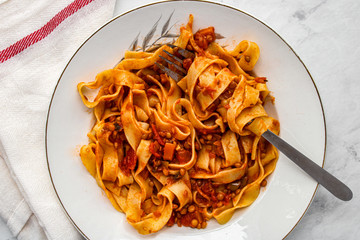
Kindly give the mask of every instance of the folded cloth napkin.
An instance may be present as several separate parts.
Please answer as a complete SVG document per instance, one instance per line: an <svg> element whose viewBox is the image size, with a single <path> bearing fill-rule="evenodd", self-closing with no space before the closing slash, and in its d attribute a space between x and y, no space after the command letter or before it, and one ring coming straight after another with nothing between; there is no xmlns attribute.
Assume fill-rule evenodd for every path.
<svg viewBox="0 0 360 240"><path fill-rule="evenodd" d="M1 205L0 210L0 216L7 221L7 225L13 236L16 236L18 240L25 239L30 239L29 236L33 239L46 239L44 232L33 213L29 207L22 194L18 188L17 185L11 176L6 164L5 160L7 157L0 142L0 178L1 182L0 189L0 201Z"/></svg>
<svg viewBox="0 0 360 240"><path fill-rule="evenodd" d="M48 171L45 153L45 127L47 112L53 90L64 67L75 51L88 36L113 16L115 0L64 0L60 1L44 0L0 0L0 85L0 107L1 111L0 120L0 214L16 238L21 239L81 239L81 236L71 224L61 207L53 189Z"/></svg>

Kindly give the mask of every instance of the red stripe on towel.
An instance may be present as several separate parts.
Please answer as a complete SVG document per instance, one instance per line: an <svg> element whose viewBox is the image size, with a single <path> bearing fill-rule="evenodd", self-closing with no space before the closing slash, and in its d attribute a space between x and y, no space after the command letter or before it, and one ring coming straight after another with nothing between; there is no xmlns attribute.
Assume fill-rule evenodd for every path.
<svg viewBox="0 0 360 240"><path fill-rule="evenodd" d="M49 35L60 23L86 5L94 0L76 0L70 4L58 13L49 21L42 27L36 31L28 35L0 52L0 63L4 62L14 56L21 52L30 46L43 39Z"/></svg>

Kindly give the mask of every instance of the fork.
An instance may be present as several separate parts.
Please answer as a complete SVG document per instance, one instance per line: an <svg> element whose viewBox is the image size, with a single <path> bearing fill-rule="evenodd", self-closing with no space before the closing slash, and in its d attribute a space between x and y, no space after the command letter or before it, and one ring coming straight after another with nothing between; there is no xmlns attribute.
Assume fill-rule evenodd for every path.
<svg viewBox="0 0 360 240"><path fill-rule="evenodd" d="M159 56L159 57L171 66L172 66L180 72L176 72L167 67L166 67L160 63L156 62L155 63L161 70L177 82L181 80L187 73L187 71L184 67L180 67L183 66L183 60L171 53L165 50L162 51L165 53L175 61L176 62L173 62L164 57L160 55ZM182 57L187 58L195 59L195 54L185 49L181 48L178 47L172 44L167 44L168 46L172 48L176 48L178 54L179 53ZM179 64L181 64L181 66L178 65Z"/></svg>
<svg viewBox="0 0 360 240"><path fill-rule="evenodd" d="M267 130L262 134L262 138L263 137L280 151L315 180L324 187L335 196L340 199L344 201L348 201L352 199L353 195L352 190L343 183L335 177L289 144L278 136L269 130ZM177 82L181 80L185 76L187 72L182 66L183 64L183 60L179 58L165 50L163 50L168 56L172 58L176 62L173 62L161 56L159 57L163 60L170 66L172 66L180 72L176 72L158 62L155 63L162 71L172 78ZM177 52L184 58L193 58L195 57L194 53L171 44L166 44L172 48L177 48Z"/></svg>

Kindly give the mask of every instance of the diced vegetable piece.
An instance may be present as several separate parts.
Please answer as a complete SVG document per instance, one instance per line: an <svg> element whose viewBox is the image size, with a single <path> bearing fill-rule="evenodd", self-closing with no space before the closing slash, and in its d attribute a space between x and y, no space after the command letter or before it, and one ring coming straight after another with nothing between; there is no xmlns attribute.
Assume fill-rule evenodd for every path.
<svg viewBox="0 0 360 240"><path fill-rule="evenodd" d="M174 143L166 143L164 148L164 152L163 159L166 160L171 161L173 159L174 151L175 153L176 144Z"/></svg>

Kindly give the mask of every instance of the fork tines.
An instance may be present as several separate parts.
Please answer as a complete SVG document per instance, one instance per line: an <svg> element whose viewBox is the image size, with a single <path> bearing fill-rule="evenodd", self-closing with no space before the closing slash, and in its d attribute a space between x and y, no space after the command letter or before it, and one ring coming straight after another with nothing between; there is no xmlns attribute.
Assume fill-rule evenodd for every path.
<svg viewBox="0 0 360 240"><path fill-rule="evenodd" d="M159 56L159 57L169 64L171 65L181 72L185 74L188 72L185 70L185 69L173 62L172 62L164 57L160 55ZM165 49L164 52L168 53Z"/></svg>
<svg viewBox="0 0 360 240"><path fill-rule="evenodd" d="M177 82L181 80L184 76L185 75L182 75L173 71L168 68L157 62L154 63L165 73Z"/></svg>
<svg viewBox="0 0 360 240"><path fill-rule="evenodd" d="M192 58L192 60L195 56L195 54L187 50L176 46L172 44L166 44L170 47L173 48L177 48L177 52L182 56L186 58Z"/></svg>
<svg viewBox="0 0 360 240"><path fill-rule="evenodd" d="M171 53L165 50L162 51L174 60L174 62L169 60L166 58L160 55L159 57L168 64L169 67L171 66L175 69L178 71L173 70L157 62L155 64L165 73L177 82L181 80L187 73L186 69L182 67L183 63L183 60ZM194 54L189 51L186 50L178 47L172 44L167 44L169 47L174 48L176 47L178 52L182 57L187 58L194 58L195 56Z"/></svg>
<svg viewBox="0 0 360 240"><path fill-rule="evenodd" d="M169 52L168 51L164 49L163 52L164 52L169 56L181 64L183 64L183 60L182 60Z"/></svg>

